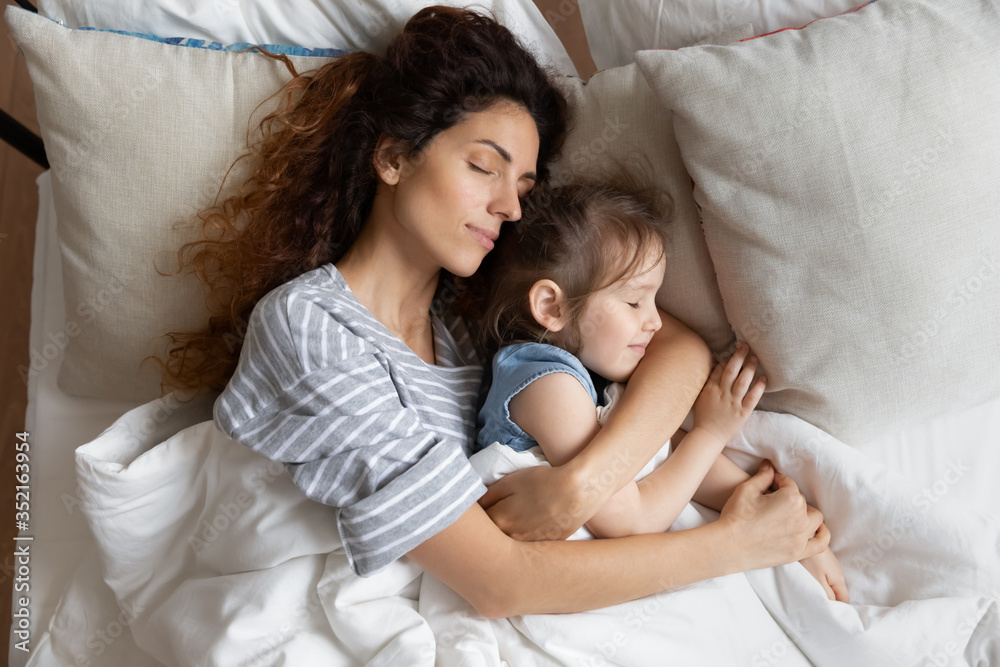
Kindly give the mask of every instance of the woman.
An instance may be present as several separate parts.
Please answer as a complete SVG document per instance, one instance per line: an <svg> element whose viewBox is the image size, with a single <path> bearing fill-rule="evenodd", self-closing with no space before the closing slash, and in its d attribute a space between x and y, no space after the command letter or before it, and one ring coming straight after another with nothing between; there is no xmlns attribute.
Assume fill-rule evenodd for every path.
<svg viewBox="0 0 1000 667"><path fill-rule="evenodd" d="M570 535L637 472L678 426L708 375L710 356L702 340L667 315L612 420L572 464L511 475L487 491L465 459L472 447L476 404L482 369L462 320L444 311L460 292L456 279L473 275L505 224L520 218L520 202L545 175L564 132L565 103L528 52L496 21L468 11L437 7L415 14L383 56L355 53L286 85L279 108L264 121L253 174L238 195L202 215L207 240L193 245L192 267L221 297L220 313L203 332L177 335L167 366L173 385L223 389L214 409L219 429L246 445L286 464L294 480L311 498L340 508L339 527L349 559L359 575L371 574L406 554L463 596L487 617L574 611L607 606L706 578L803 559L824 549L827 539L819 512L808 507L792 482L767 467L736 489L717 522L693 530L588 542L545 541Z"/></svg>

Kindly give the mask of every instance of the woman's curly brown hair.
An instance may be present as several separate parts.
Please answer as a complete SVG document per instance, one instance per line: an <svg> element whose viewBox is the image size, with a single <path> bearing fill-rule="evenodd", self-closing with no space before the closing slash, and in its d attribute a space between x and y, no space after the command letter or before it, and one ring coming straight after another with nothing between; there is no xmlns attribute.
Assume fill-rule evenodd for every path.
<svg viewBox="0 0 1000 667"><path fill-rule="evenodd" d="M164 389L223 390L236 368L250 314L262 296L288 280L330 262L337 262L356 240L370 212L378 181L372 160L378 139L386 136L407 157L415 157L436 134L463 121L469 113L484 110L503 100L521 105L535 121L540 140L537 170L540 182L547 176L547 164L558 153L565 130L566 103L532 55L495 19L463 8L431 7L418 12L389 44L384 56L361 52L345 55L312 72L298 74L289 59L279 55L294 76L279 92L277 108L260 122L260 138L240 160L250 159L252 172L235 195L199 213L203 239L183 245L178 254L179 263L208 286L210 318L205 328L192 332L170 332L166 361L156 359L162 367Z"/></svg>

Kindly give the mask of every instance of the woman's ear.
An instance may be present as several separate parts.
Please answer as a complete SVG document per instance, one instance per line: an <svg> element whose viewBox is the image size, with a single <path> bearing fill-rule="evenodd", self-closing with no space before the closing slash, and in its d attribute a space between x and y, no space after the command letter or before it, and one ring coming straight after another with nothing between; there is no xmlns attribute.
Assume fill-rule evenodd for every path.
<svg viewBox="0 0 1000 667"><path fill-rule="evenodd" d="M399 183L403 159L398 141L382 134L376 146L373 157L373 165L381 180L388 185L395 185Z"/></svg>
<svg viewBox="0 0 1000 667"><path fill-rule="evenodd" d="M547 279L542 279L533 284L529 291L529 303L532 314L537 323L552 332L557 332L563 329L567 323L565 296L562 290L554 281Z"/></svg>

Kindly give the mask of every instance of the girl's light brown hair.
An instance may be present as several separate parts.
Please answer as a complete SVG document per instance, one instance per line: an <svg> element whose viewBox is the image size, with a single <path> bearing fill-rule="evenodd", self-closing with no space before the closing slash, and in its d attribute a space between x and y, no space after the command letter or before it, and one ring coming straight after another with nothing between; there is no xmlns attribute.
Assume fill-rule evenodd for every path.
<svg viewBox="0 0 1000 667"><path fill-rule="evenodd" d="M648 261L650 249L664 257L666 244L664 224L639 197L608 186L581 183L550 188L537 188L525 203L520 221L504 225L494 248L481 269L481 278L486 284L479 345L485 355L503 346L521 342L545 342L551 334L532 316L528 296L530 288L539 280L551 279L563 290L569 315L568 338L563 345L575 354L577 323L590 295L635 274Z"/></svg>

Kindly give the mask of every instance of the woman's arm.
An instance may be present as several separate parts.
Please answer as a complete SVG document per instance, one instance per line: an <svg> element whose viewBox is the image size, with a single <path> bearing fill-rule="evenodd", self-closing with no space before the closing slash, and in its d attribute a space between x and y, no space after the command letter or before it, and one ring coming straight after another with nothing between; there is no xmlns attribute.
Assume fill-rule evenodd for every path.
<svg viewBox="0 0 1000 667"><path fill-rule="evenodd" d="M466 599L482 614L494 618L533 613L575 612L612 605L698 581L737 572L774 566L817 554L827 546L828 532L815 533L823 520L818 511L808 507L792 481L786 480L775 493L765 493L775 479L772 468L763 465L759 473L736 489L718 521L694 529L605 540L523 542L512 539L502 533L479 506L473 505L456 521L409 552L410 557Z"/></svg>
<svg viewBox="0 0 1000 667"><path fill-rule="evenodd" d="M507 475L491 487L479 502L503 531L519 539L560 539L571 535L619 490L636 475L680 425L708 377L713 361L709 349L703 340L675 318L661 311L662 327L654 336L642 360L630 379L620 402L606 424L594 436L589 445L565 465L552 468L533 467Z"/></svg>

